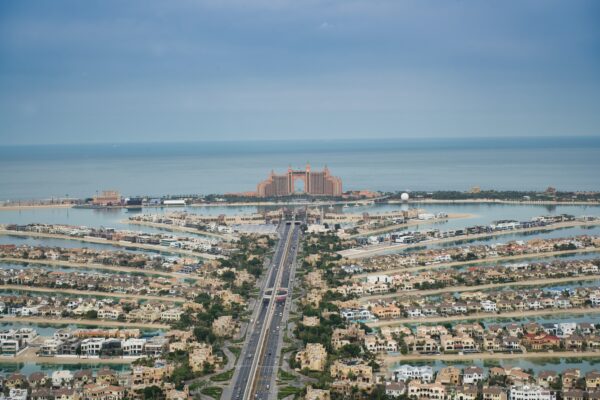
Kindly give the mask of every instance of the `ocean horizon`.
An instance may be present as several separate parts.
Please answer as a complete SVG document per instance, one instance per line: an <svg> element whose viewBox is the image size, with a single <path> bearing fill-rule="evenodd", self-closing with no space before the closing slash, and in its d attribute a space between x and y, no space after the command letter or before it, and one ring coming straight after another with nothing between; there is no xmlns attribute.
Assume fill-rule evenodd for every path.
<svg viewBox="0 0 600 400"><path fill-rule="evenodd" d="M0 200L43 199L53 197L89 197L102 190L114 188L126 196L180 194L207 194L252 191L258 182L266 178L271 170L282 172L290 166L303 169L307 162L316 170L327 165L333 174L342 178L345 190L363 189L385 191L412 190L467 190L474 185L485 189L508 190L542 190L551 185L560 190L600 190L600 138L592 137L464 138L383 139L225 141L193 142L80 144L58 145L0 145Z"/></svg>

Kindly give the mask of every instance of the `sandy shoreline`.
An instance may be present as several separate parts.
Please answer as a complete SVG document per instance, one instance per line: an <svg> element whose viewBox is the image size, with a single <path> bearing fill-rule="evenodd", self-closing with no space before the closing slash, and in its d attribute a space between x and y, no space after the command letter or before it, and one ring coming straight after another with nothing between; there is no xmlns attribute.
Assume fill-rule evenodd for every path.
<svg viewBox="0 0 600 400"><path fill-rule="evenodd" d="M481 313L443 317L404 318L400 319L381 320L367 323L369 327L396 326L409 324L414 324L418 325L425 324L431 324L451 322L490 319L514 319L543 316L552 316L566 314L571 316L576 315L591 315L600 313L600 308L582 308L558 309L552 309L517 311L502 313Z"/></svg>
<svg viewBox="0 0 600 400"><path fill-rule="evenodd" d="M569 351L559 351L555 352L537 352L515 353L491 353L460 354L419 355L385 355L380 357L384 363L389 364L404 361L446 361L481 360L497 360L520 359L540 359L573 358L600 358L600 351L587 351L583 352Z"/></svg>
<svg viewBox="0 0 600 400"><path fill-rule="evenodd" d="M359 302L363 303L389 298L404 298L413 296L417 296L421 297L446 293L463 292L469 292L507 287L543 286L573 282L591 281L600 279L600 275L587 275L585 276L578 276L559 278L534 279L530 280L501 283L494 283L472 286L450 286L439 289L419 290L403 291L392 293L365 296L358 299Z"/></svg>
<svg viewBox="0 0 600 400"><path fill-rule="evenodd" d="M0 363L26 363L49 364L67 364L71 365L84 364L115 364L117 365L130 364L137 358L89 358L74 356L59 356L41 357L36 354L36 348L30 347L15 356L0 356Z"/></svg>
<svg viewBox="0 0 600 400"><path fill-rule="evenodd" d="M410 220L405 223L392 225L376 229L363 231L357 234L351 235L348 237L353 238L369 235L374 235L408 227L413 226L432 224L449 220L454 219L468 219L477 217L477 214L461 213L453 213L447 215L449 216L442 218L436 218L428 220Z"/></svg>
<svg viewBox="0 0 600 400"><path fill-rule="evenodd" d="M600 205L600 202L596 201L556 201L542 200L538 201L530 200L510 200L488 199L463 199L459 200L441 199L411 199L407 202L410 204L417 204L421 203L428 204L475 204L479 203L484 204L503 204L526 205ZM387 204L398 204L403 203L401 200L388 200Z"/></svg>
<svg viewBox="0 0 600 400"><path fill-rule="evenodd" d="M103 327L122 328L158 329L170 329L169 325L157 323L131 322L125 322L110 320L99 320L69 318L45 317L29 317L5 316L0 319L0 323L27 323L45 325L82 325Z"/></svg>
<svg viewBox="0 0 600 400"><path fill-rule="evenodd" d="M193 251L156 245L108 240L98 238L86 237L78 237L65 235L35 232L19 231L0 229L0 235L19 236L57 239L78 241L82 242L100 244L105 244L118 247L125 247L156 251L166 253L178 254L200 258L211 259L223 258L222 257L210 254L193 252Z"/></svg>
<svg viewBox="0 0 600 400"><path fill-rule="evenodd" d="M0 205L0 211L15 211L24 210L45 209L62 209L71 208L74 206L71 204L41 204L37 205Z"/></svg>
<svg viewBox="0 0 600 400"><path fill-rule="evenodd" d="M53 293L62 293L83 296L113 297L116 298L126 298L140 300L163 302L168 302L183 303L189 301L182 297L145 295L140 295L123 293L109 292L82 290L70 289L56 288L36 287L20 285L8 285L0 284L0 290L10 290L30 292Z"/></svg>
<svg viewBox="0 0 600 400"><path fill-rule="evenodd" d="M514 234L533 232L544 232L567 228L585 226L595 226L600 225L600 220L594 221L574 221L564 222L546 226L502 231L476 234L428 240L422 242L411 244L400 244L388 243L344 250L337 252L344 257L350 259L363 258L389 252L442 243L448 243L474 240Z"/></svg>
<svg viewBox="0 0 600 400"><path fill-rule="evenodd" d="M214 237L225 240L231 240L231 237L221 234L185 227L169 224L156 223L150 222L125 219L119 222L123 224L128 224L152 227L162 229L169 231L176 231L196 234L201 235Z"/></svg>
<svg viewBox="0 0 600 400"><path fill-rule="evenodd" d="M69 268L76 268L98 270L103 270L115 272L122 272L132 274L141 274L151 276L157 276L170 277L174 279L192 279L197 280L197 277L187 274L180 274L171 272L147 269L109 265L89 263L78 263L66 261L43 259L29 259L6 257L0 257L0 263L17 263L58 266Z"/></svg>
<svg viewBox="0 0 600 400"><path fill-rule="evenodd" d="M237 207L252 206L256 207L275 206L279 206L283 207L292 205L297 206L320 206L327 205L360 204L366 204L378 200L385 199L385 197L378 198L354 200L322 201L309 202L295 201L284 202L266 201L232 202L197 203L188 205L185 207ZM485 199L459 199L455 200L445 199L409 199L408 204L496 204L535 205L600 205L600 201L540 201ZM12 211L33 209L56 208L71 208L75 204L31 204L23 205L7 203L0 205L0 211ZM379 204L402 204L407 202L400 200L386 200ZM150 206L144 208L158 208L155 206ZM124 207L113 207L116 208L126 208Z"/></svg>
<svg viewBox="0 0 600 400"><path fill-rule="evenodd" d="M587 253L596 253L600 252L600 248L585 248L583 249L569 250L537 253L523 254L509 256L485 258L471 261L461 261L446 263L433 264L429 265L403 268L397 268L359 274L353 275L351 279L357 279L364 278L368 276L393 274L395 273L412 272L424 270L432 270L449 268L461 266L482 264L487 263L510 261L536 258L551 258L556 256L576 254Z"/></svg>

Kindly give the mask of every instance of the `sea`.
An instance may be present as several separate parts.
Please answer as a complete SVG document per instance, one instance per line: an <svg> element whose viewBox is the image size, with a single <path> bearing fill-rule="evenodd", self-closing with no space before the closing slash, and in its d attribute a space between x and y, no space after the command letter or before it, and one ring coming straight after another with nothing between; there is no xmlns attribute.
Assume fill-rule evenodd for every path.
<svg viewBox="0 0 600 400"><path fill-rule="evenodd" d="M289 167L303 169L309 162L313 169L329 168L331 173L342 178L344 191L363 189L385 191L426 190L467 190L474 185L485 189L508 190L543 190L550 186L563 190L600 190L600 137L539 137L535 138L463 138L380 140L374 139L354 140L216 141L212 142L7 146L0 146L0 201L13 200L46 199L61 197L80 198L91 197L101 190L114 189L126 196L159 196L169 194L209 194L254 191L257 183L267 177L271 170L282 173Z"/></svg>

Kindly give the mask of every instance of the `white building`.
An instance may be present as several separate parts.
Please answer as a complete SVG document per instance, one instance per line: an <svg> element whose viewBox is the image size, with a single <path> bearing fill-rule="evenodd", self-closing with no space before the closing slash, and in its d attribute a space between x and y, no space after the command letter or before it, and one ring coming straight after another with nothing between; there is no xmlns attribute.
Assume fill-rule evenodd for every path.
<svg viewBox="0 0 600 400"><path fill-rule="evenodd" d="M404 383L402 382L386 382L385 387L387 397L388 396L398 397L402 395L406 392L406 388Z"/></svg>
<svg viewBox="0 0 600 400"><path fill-rule="evenodd" d="M386 275L375 275L371 276L368 276L366 281L368 282L366 283L390 283L392 282L392 278L390 276Z"/></svg>
<svg viewBox="0 0 600 400"><path fill-rule="evenodd" d="M173 308L161 312L161 317L160 317L162 321L179 321L184 312L181 309L177 308Z"/></svg>
<svg viewBox="0 0 600 400"><path fill-rule="evenodd" d="M73 380L73 375L71 371L67 370L57 370L52 373L51 379L53 387L61 388L64 387L68 387Z"/></svg>
<svg viewBox="0 0 600 400"><path fill-rule="evenodd" d="M594 292L589 295L589 299L593 307L594 306L600 306L600 292Z"/></svg>
<svg viewBox="0 0 600 400"><path fill-rule="evenodd" d="M558 326L557 332L557 336L561 338L565 338L575 334L575 333L577 329L577 324L574 322L570 322L566 323L559 323Z"/></svg>
<svg viewBox="0 0 600 400"><path fill-rule="evenodd" d="M41 356L55 356L58 352L58 350L60 346L63 342L61 340L53 339L46 339L42 344L38 353Z"/></svg>
<svg viewBox="0 0 600 400"><path fill-rule="evenodd" d="M464 369L463 374L463 383L466 384L475 384L484 380L484 372L483 368L475 366L471 367L469 367Z"/></svg>
<svg viewBox="0 0 600 400"><path fill-rule="evenodd" d="M103 344L106 340L103 338L90 338L84 339L81 343L81 354L87 356L98 356L102 348Z"/></svg>
<svg viewBox="0 0 600 400"><path fill-rule="evenodd" d="M433 379L433 371L432 367L428 366L413 366L404 364L395 369L393 373L396 381L405 381L411 379L421 379L422 381L429 382Z"/></svg>
<svg viewBox="0 0 600 400"><path fill-rule="evenodd" d="M144 348L146 341L145 339L135 338L129 338L122 342L121 346L124 356L140 356L143 354Z"/></svg>
<svg viewBox="0 0 600 400"><path fill-rule="evenodd" d="M27 389L11 388L9 392L9 396L6 400L27 400L28 393Z"/></svg>
<svg viewBox="0 0 600 400"><path fill-rule="evenodd" d="M72 337L72 331L68 329L59 329L54 332L53 337L56 340L65 340L71 337Z"/></svg>
<svg viewBox="0 0 600 400"><path fill-rule="evenodd" d="M352 321L360 320L365 321L374 319L373 314L369 310L363 309L344 309L340 311L341 317L347 320Z"/></svg>
<svg viewBox="0 0 600 400"><path fill-rule="evenodd" d="M20 351L21 347L19 341L14 339L4 339L0 340L0 352L1 354L10 355L15 355Z"/></svg>
<svg viewBox="0 0 600 400"><path fill-rule="evenodd" d="M108 307L104 307L99 310L97 315L99 319L112 320L117 320L121 314L123 314L124 313L120 310L116 308Z"/></svg>
<svg viewBox="0 0 600 400"><path fill-rule="evenodd" d="M35 329L31 328L20 328L16 330L15 335L15 339L21 341L21 343L29 343L33 341L38 335L37 331Z"/></svg>
<svg viewBox="0 0 600 400"><path fill-rule="evenodd" d="M538 386L533 386L526 385L522 386L512 386L509 391L509 400L556 400L556 396L548 389L543 388Z"/></svg>
<svg viewBox="0 0 600 400"><path fill-rule="evenodd" d="M485 301L481 301L481 306L483 311L488 312L496 312L497 310L497 306L495 302L488 300L483 300Z"/></svg>

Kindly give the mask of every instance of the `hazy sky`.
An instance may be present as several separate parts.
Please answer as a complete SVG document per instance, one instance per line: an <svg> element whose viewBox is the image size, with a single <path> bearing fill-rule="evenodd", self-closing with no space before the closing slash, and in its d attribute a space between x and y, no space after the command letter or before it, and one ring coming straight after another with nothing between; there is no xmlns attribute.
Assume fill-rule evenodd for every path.
<svg viewBox="0 0 600 400"><path fill-rule="evenodd" d="M27 143L124 142L182 140L409 137L444 136L600 135L600 1L507 0L489 1L272 0L124 1L4 0L0 4L0 144Z"/></svg>

